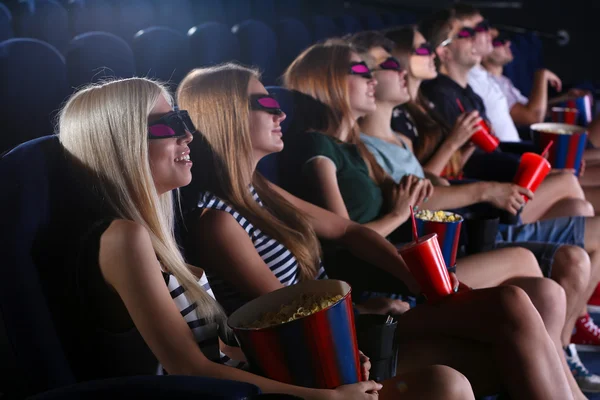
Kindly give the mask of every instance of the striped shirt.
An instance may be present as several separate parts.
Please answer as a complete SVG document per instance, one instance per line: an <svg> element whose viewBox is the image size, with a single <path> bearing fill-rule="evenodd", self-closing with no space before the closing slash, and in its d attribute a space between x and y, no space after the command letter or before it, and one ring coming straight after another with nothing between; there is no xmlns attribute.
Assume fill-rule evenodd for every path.
<svg viewBox="0 0 600 400"><path fill-rule="evenodd" d="M203 318L198 315L196 303L190 303L186 296L184 287L180 285L176 277L170 273L163 272L164 279L173 300L177 306L181 314L192 331L200 349L205 356L212 361L238 368L244 367L245 363L232 360L220 351L219 342L219 328L216 322L207 323L206 319ZM204 273L197 283L214 299L214 295L205 274ZM166 372L160 364L156 374L163 376Z"/></svg>
<svg viewBox="0 0 600 400"><path fill-rule="evenodd" d="M198 208L219 210L229 213L247 233L259 255L272 272L284 286L289 286L299 282L299 276L298 263L294 255L284 246L257 228L225 202L210 192L203 192L198 203ZM223 307L228 315L251 299L246 298L232 285L214 270L206 270L212 288L218 301ZM326 275L321 262L317 274L317 279L327 279ZM250 190L255 200L262 208L263 204L255 190L251 185Z"/></svg>

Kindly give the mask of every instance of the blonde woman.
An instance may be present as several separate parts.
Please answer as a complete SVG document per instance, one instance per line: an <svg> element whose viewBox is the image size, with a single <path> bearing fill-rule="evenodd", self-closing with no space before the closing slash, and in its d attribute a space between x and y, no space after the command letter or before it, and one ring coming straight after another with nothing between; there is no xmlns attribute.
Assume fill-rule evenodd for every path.
<svg viewBox="0 0 600 400"><path fill-rule="evenodd" d="M193 70L183 81L178 91L178 103L189 110L193 122L206 136L205 152L213 155L210 164L218 167L197 182L198 173L184 195L195 210L185 219L189 233L186 248L211 274L225 297L231 291L237 297L252 298L289 284L270 268L269 256L261 253L266 242L259 242L254 238L268 232L269 243L278 242L301 263L301 259L288 243L308 247L308 251L313 251L314 235L327 239L340 240L356 254L386 270L397 279L409 275L392 246L358 225L299 199L265 180L255 169L259 159L284 148L279 127L284 115L260 82L257 72L235 65ZM573 399L556 351L539 316L524 292L512 286L456 293L449 301L433 305L421 305L401 315L399 326L402 355L399 367L402 373L440 363L454 367L467 375L476 393L493 393L503 384L515 399ZM298 279L316 279L315 256L311 273L307 278L299 274ZM273 228L285 225L288 236ZM271 218L279 220L278 225L269 226ZM255 99L269 99L258 106ZM416 398L431 398L415 392ZM210 112L214 107L220 110L218 114Z"/></svg>
<svg viewBox="0 0 600 400"><path fill-rule="evenodd" d="M59 138L65 149L86 171L89 187L93 187L104 201L103 210L88 227L79 244L71 276L65 277L65 281L75 280L77 295L72 298L73 309L82 306L82 315L70 315L78 347L68 342L70 353L81 352L78 361L93 365L94 370L77 372L88 377L110 376L117 371L123 374L146 374L166 370L170 374L193 375L250 382L258 386L265 392L289 393L308 399L374 399L381 385L371 381L341 387L335 390L315 390L280 383L231 367L240 365L227 356L241 356L240 352L223 345L218 334L225 325L223 312L213 298L202 270L186 265L177 245L173 234L174 216L173 191L191 181L190 143L194 129L185 111L173 111L171 98L164 86L146 79L132 78L90 86L73 95L60 113Z"/></svg>

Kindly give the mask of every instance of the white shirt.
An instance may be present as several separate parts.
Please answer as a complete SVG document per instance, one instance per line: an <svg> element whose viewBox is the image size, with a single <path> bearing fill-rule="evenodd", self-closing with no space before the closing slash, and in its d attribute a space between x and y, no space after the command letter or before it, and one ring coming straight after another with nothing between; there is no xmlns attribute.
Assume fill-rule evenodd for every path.
<svg viewBox="0 0 600 400"><path fill-rule="evenodd" d="M521 140L515 125L510 114L507 98L498 84L488 72L482 66L476 66L469 72L468 79L468 83L472 88L483 100L487 116L491 123L495 135L503 142L520 142Z"/></svg>
<svg viewBox="0 0 600 400"><path fill-rule="evenodd" d="M518 103L526 105L528 102L528 98L522 94L520 90L514 86L513 82L507 77L503 75L498 76L491 74L492 79L497 83L505 95L507 99L509 110L516 104Z"/></svg>

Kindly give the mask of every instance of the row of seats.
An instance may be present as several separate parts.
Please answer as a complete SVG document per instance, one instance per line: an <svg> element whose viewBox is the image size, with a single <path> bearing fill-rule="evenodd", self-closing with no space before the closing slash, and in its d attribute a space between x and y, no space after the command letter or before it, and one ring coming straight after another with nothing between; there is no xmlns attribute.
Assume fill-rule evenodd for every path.
<svg viewBox="0 0 600 400"><path fill-rule="evenodd" d="M306 4L301 5L299 1L243 1L231 2L230 7L226 7L219 1L172 0L168 1L130 0L113 3L109 0L74 0L69 2L66 8L57 0L31 0L21 3L13 11L13 16L6 6L0 6L0 41L14 36L36 38L48 42L62 52L66 49L71 38L85 32L94 31L101 31L113 33L131 43L136 32L150 26L166 26L185 34L190 28L203 22L212 21L233 25L248 19L260 20L269 25L274 24L282 18L303 18L303 11ZM357 15L344 15L337 18L337 23L342 31L355 31L363 29L380 29L386 26L415 21L415 17L411 15L388 13L382 15L367 9L358 9ZM312 15L306 15L306 24L322 27L322 20L312 20ZM275 14L273 4L286 5L285 12ZM344 14L344 8L340 7L336 14ZM233 15L231 19L224 18L225 15Z"/></svg>

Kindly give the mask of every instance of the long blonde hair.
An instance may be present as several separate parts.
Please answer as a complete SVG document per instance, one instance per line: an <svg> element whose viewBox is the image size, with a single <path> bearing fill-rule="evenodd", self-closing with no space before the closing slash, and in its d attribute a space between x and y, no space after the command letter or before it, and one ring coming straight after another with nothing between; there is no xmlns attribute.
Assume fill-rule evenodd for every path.
<svg viewBox="0 0 600 400"><path fill-rule="evenodd" d="M380 186L385 180L385 173L361 140L359 128L352 114L347 81L351 55L358 52L353 46L340 39L332 39L324 43L315 44L301 53L286 70L283 76L285 87L310 95L329 107L329 114L325 133L336 138L341 125L352 127L346 142L356 145L369 170L370 177Z"/></svg>
<svg viewBox="0 0 600 400"><path fill-rule="evenodd" d="M172 192L159 195L155 186L150 167L147 132L149 114L162 96L172 104L172 97L162 84L143 78L130 78L91 85L74 94L60 112L58 126L60 141L70 154L88 170L105 200L118 218L135 221L145 227L150 235L154 251L163 268L174 275L186 290L186 295L191 302L195 302L202 317L212 321L223 322L224 315L217 303L203 290L186 264L174 237L174 201Z"/></svg>
<svg viewBox="0 0 600 400"><path fill-rule="evenodd" d="M259 72L231 63L214 67L197 69L190 72L181 83L177 92L177 100L181 108L188 111L197 129L202 132L212 151L211 174L219 179L208 179L203 185L194 182L193 187L202 186L199 190L208 190L221 198L263 232L281 243L294 255L298 262L300 280L316 279L320 256L320 244L313 229L301 212L270 188L265 178L257 171L253 172L254 164L249 122L250 114L248 88L250 80L254 78L259 79ZM249 189L250 183L254 186L264 206L262 207L254 200ZM194 174L195 181L199 174Z"/></svg>

